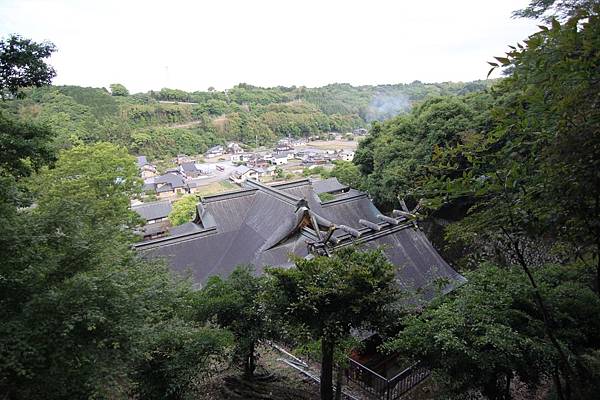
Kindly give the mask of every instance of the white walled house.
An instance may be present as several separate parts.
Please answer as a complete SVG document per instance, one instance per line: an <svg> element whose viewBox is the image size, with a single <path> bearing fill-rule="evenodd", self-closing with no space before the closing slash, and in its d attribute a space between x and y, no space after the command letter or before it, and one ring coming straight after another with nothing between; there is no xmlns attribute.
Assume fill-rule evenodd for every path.
<svg viewBox="0 0 600 400"><path fill-rule="evenodd" d="M240 145L238 143L234 142L230 142L227 146L227 152L231 154L240 154L244 152L244 151Z"/></svg>
<svg viewBox="0 0 600 400"><path fill-rule="evenodd" d="M339 159L341 160L348 161L352 161L353 159L355 154L354 151L347 150L343 150L339 155Z"/></svg>
<svg viewBox="0 0 600 400"><path fill-rule="evenodd" d="M222 156L225 152L224 146L220 145L219 145L209 148L205 154L206 157L208 158L213 157Z"/></svg>
<svg viewBox="0 0 600 400"><path fill-rule="evenodd" d="M288 163L288 159L287 154L283 154L281 155L275 155L271 161L270 162L274 165L284 165Z"/></svg>
<svg viewBox="0 0 600 400"><path fill-rule="evenodd" d="M230 176L231 180L236 183L240 183L244 182L248 179L253 179L257 180L259 178L259 174L257 170L253 168L250 168L246 166L242 165L235 168Z"/></svg>

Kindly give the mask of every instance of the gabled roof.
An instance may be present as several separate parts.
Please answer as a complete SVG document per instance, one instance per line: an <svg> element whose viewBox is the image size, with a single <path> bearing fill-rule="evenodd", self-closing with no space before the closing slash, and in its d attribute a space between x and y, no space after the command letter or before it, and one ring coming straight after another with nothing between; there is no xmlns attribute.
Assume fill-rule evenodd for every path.
<svg viewBox="0 0 600 400"><path fill-rule="evenodd" d="M254 171L257 172L257 169L248 167L249 166L243 165L241 165L234 168L233 172L239 176L240 176L250 171Z"/></svg>
<svg viewBox="0 0 600 400"><path fill-rule="evenodd" d="M172 208L170 201L156 201L158 202L145 203L131 207L132 211L134 211L140 215L140 217L147 221L162 218L166 218L169 214L171 212Z"/></svg>
<svg viewBox="0 0 600 400"><path fill-rule="evenodd" d="M196 172L197 170L196 164L193 162L186 162L180 164L181 169L185 172Z"/></svg>
<svg viewBox="0 0 600 400"><path fill-rule="evenodd" d="M174 188L181 187L185 187L185 182L182 176L178 174L174 173L169 173L155 177L154 178L154 184L167 184Z"/></svg>
<svg viewBox="0 0 600 400"><path fill-rule="evenodd" d="M366 247L382 247L391 262L398 267L397 276L400 283L406 289L423 289L424 297L433 297L436 279L441 278L447 280L446 290L450 290L457 282L461 282L465 279L450 267L439 255L415 223L404 218L386 217L375 207L366 194L355 190L351 190L332 201L321 203L312 182L307 179L268 186L253 180L246 181L245 189L204 197L197 207L197 216L193 226L189 226L176 235L135 245L147 257L165 257L173 269L180 273L190 272L197 283L202 284L212 275L227 276L239 264L253 264L259 274L268 265L288 267L293 265L292 255L304 257L311 253L320 254L330 254L339 248L359 242Z"/></svg>

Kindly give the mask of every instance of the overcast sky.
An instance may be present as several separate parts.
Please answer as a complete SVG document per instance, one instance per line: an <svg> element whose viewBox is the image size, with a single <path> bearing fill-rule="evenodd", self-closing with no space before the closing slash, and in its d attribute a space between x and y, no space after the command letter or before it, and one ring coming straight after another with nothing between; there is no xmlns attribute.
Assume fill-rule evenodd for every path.
<svg viewBox="0 0 600 400"><path fill-rule="evenodd" d="M36 40L51 40L59 49L50 61L58 73L53 83L101 87L117 82L122 83L133 92L169 87L187 90L206 90L210 85L222 90L241 82L262 86L291 85L319 86L336 82L363 84L456 81L484 79L489 68L486 62L506 51L508 45L524 39L536 30L536 21L511 18L511 12L526 5L528 0L339 0L210 0L165 0L161 1L105 0L0 0L0 36L15 33Z"/></svg>

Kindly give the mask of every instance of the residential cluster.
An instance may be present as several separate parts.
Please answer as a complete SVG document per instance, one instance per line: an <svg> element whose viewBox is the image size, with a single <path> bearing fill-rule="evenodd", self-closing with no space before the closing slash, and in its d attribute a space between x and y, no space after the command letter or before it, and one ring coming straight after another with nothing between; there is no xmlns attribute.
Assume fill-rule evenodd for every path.
<svg viewBox="0 0 600 400"><path fill-rule="evenodd" d="M136 211L146 223L138 232L147 240L164 236L172 230L168 218L172 202L187 194L206 194L206 186L229 182L241 185L249 179L267 183L291 175L300 175L306 169L330 164L336 160L352 161L355 152L351 150L338 150L310 147L310 142L304 139L295 139L287 138L279 141L273 148L256 151L249 151L242 145L235 142L211 147L201 156L196 158L181 154L170 161L170 166L161 168L150 162L146 156L137 156L137 163L143 183L143 201L132 201L132 210Z"/></svg>
<svg viewBox="0 0 600 400"><path fill-rule="evenodd" d="M337 160L352 161L355 152L351 150L343 150L321 149L307 146L307 141L303 139L281 139L272 150L252 151L247 151L238 143L232 142L226 145L220 145L214 146L207 150L202 161L194 159L186 155L178 155L173 161L173 167L169 168L161 174L155 165L151 164L145 156L137 157L140 175L144 181L143 191L147 195L153 195L160 199L173 199L185 194L199 192L202 186L221 180L230 180L238 184L249 178L265 181L270 180L277 175L277 168L289 165L294 165L302 168L317 165L325 165Z"/></svg>

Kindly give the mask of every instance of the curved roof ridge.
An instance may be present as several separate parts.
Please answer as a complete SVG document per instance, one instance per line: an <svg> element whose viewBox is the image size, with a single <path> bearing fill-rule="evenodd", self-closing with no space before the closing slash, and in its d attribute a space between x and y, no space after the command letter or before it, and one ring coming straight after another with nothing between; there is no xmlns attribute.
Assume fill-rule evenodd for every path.
<svg viewBox="0 0 600 400"><path fill-rule="evenodd" d="M292 205L298 205L303 199L286 192L275 187L265 185L255 180L248 179L245 183L251 187L259 190L265 193L276 197L280 200Z"/></svg>

